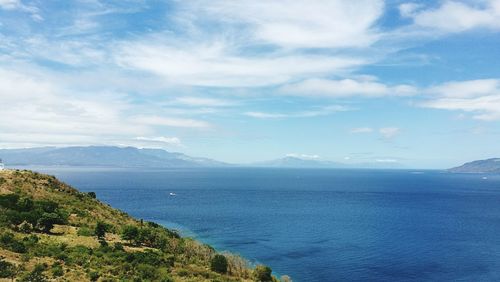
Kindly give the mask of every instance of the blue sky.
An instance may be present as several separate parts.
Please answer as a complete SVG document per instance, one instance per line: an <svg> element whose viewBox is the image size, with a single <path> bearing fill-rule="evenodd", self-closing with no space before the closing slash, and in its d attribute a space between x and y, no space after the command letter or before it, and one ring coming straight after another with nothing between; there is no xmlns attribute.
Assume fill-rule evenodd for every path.
<svg viewBox="0 0 500 282"><path fill-rule="evenodd" d="M0 0L0 148L82 145L113 145L162 148L231 162L246 163L292 155L310 159L330 160L351 163L400 163L406 167L425 168L444 168L470 160L500 156L500 0L457 1L388 1L374 0L346 1L334 0L228 1L214 0L168 1L127 0L113 1L85 0L76 1Z"/></svg>

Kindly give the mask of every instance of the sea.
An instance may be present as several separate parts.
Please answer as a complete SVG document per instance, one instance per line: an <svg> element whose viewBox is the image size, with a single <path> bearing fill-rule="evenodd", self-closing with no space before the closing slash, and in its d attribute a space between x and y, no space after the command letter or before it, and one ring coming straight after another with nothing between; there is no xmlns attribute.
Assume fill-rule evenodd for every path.
<svg viewBox="0 0 500 282"><path fill-rule="evenodd" d="M442 171L420 170L279 169L257 168L180 169L158 170L80 169L44 168L37 170L49 173L83 191L94 191L99 199L138 218L156 222L207 243L219 250L239 254L254 264L267 264L277 276L286 275L299 282L334 281L500 281L500 175L454 174Z"/></svg>

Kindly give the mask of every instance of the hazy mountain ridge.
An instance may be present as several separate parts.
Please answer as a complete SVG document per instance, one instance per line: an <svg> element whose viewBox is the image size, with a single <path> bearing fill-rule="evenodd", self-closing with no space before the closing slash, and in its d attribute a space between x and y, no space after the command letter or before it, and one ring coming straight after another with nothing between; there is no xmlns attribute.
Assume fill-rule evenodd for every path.
<svg viewBox="0 0 500 282"><path fill-rule="evenodd" d="M466 163L460 166L449 169L448 171L456 173L500 173L500 158L493 158L489 159L483 160L478 160Z"/></svg>
<svg viewBox="0 0 500 282"><path fill-rule="evenodd" d="M24 166L64 166L130 168L186 168L209 167L247 167L290 168L346 168L357 169L361 168L378 169L402 168L402 164L397 162L391 163L370 162L360 163L344 163L314 158L305 158L294 156L288 156L272 160L245 164L231 164L207 158L189 156L183 153L171 152L161 149L107 146L75 146L73 147L48 147L17 149L0 149L0 157L7 167Z"/></svg>
<svg viewBox="0 0 500 282"><path fill-rule="evenodd" d="M266 161L254 163L253 162L252 166L263 167L272 167L295 168L344 168L348 167L348 165L340 163L329 161L320 160L314 159L307 159L295 157L287 156L287 157Z"/></svg>
<svg viewBox="0 0 500 282"><path fill-rule="evenodd" d="M400 163L396 162L390 163L382 162L384 163L378 162L350 163L337 162L319 159L313 159L303 158L292 156L285 156L287 157L261 162L254 163L250 166L259 167L289 168L330 168L363 169L398 169L404 166Z"/></svg>
<svg viewBox="0 0 500 282"><path fill-rule="evenodd" d="M7 166L24 165L76 166L95 166L131 168L136 167L157 168L180 167L207 167L226 166L229 164L205 158L190 157L181 153L174 153L159 149L140 149L132 147L96 146L76 146L74 147L51 147L20 149L4 149L0 150L0 157Z"/></svg>

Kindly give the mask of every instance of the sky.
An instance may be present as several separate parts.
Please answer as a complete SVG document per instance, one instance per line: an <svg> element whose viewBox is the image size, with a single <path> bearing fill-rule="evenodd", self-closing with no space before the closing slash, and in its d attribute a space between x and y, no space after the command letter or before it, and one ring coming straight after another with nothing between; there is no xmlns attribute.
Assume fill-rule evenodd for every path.
<svg viewBox="0 0 500 282"><path fill-rule="evenodd" d="M411 168L446 168L472 160L500 156L500 0L453 1L311 0L255 1L192 0L188 1L104 0L47 1L43 0L0 0L0 148L18 148L48 146L105 145L158 148L235 163L248 163L287 156L352 163L396 164Z"/></svg>

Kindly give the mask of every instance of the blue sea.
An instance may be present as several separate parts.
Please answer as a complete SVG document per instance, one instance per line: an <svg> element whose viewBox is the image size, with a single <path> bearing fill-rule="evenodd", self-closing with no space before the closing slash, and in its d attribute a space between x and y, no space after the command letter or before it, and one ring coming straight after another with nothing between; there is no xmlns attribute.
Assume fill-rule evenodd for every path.
<svg viewBox="0 0 500 282"><path fill-rule="evenodd" d="M287 274L297 281L500 281L500 176L471 174L452 174L439 171L291 169L268 169L227 168L223 169L196 169L140 171L85 169L43 169L83 191L95 191L99 199L134 216L180 230L182 234L194 237L219 249L240 254L253 262L269 265L277 275Z"/></svg>

